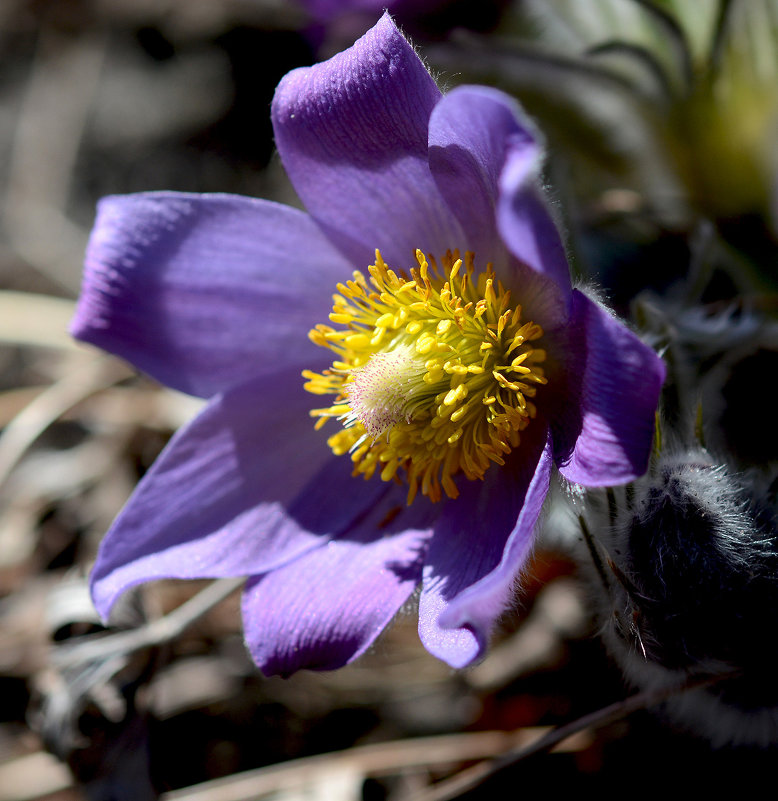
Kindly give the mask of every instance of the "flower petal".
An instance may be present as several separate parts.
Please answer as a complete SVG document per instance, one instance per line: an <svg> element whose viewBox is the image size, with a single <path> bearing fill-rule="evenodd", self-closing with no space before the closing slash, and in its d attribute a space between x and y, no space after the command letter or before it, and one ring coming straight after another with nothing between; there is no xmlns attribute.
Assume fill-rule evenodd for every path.
<svg viewBox="0 0 778 801"><path fill-rule="evenodd" d="M265 572L322 544L355 524L387 491L381 482L358 482L352 477L350 459L333 457L323 436L315 431L308 413L313 398L302 389L302 379L296 370L258 379L213 399L195 420L177 433L144 478L102 542L91 579L93 596L98 611L106 618L117 598L133 585L160 578L209 578L248 575Z"/></svg>
<svg viewBox="0 0 778 801"><path fill-rule="evenodd" d="M429 150L430 168L442 194L466 233L468 248L475 252L477 266L481 268L491 261L503 284L512 288L528 319L538 322L548 332L566 324L570 289L569 270L557 231L541 198L537 172L542 156L542 143L539 135L516 101L499 91L485 87L463 86L448 93L435 108L430 119ZM525 174L520 183L504 185L504 168L508 159L513 163L520 158L525 167Z"/></svg>
<svg viewBox="0 0 778 801"><path fill-rule="evenodd" d="M502 239L516 258L537 272L550 278L559 286L568 298L571 288L569 265L557 223L552 217L551 209L542 193L540 179L541 149L538 145L538 133L532 138L517 134L508 147L504 165L500 178L500 192L497 211L498 226Z"/></svg>
<svg viewBox="0 0 778 801"><path fill-rule="evenodd" d="M552 461L550 438L546 427L537 419L522 435L522 442L506 461L505 467L488 470L483 484L473 481L460 483L461 496L448 504L436 526L427 557L419 613L420 636L427 650L456 668L464 667L479 657L487 647L489 634L496 619L507 607L515 581L531 550L535 526L549 486Z"/></svg>
<svg viewBox="0 0 778 801"><path fill-rule="evenodd" d="M87 252L83 287L72 328L73 335L122 357L169 386L206 398L252 376L279 370L279 364L312 366L321 360L319 349L307 340L308 329L328 317L334 284L351 275L351 269L305 213L276 204L237 196L153 193L103 198Z"/></svg>
<svg viewBox="0 0 778 801"><path fill-rule="evenodd" d="M554 432L559 470L568 480L588 486L606 486L630 481L646 472L654 430L654 421L659 395L665 376L665 367L661 359L620 321L576 289L573 296L571 329L585 346L583 369L575 367L582 374L578 400L567 403L566 412L555 421Z"/></svg>
<svg viewBox="0 0 778 801"><path fill-rule="evenodd" d="M509 148L522 148L536 160L540 161L540 149L534 128L525 120L517 103L502 92L485 87L461 86L446 94L432 112L429 127L429 158L430 168L441 192L466 233L469 246L483 262L491 261L499 271L504 260L494 249L501 241L497 231L496 212L499 193L499 181Z"/></svg>
<svg viewBox="0 0 778 801"><path fill-rule="evenodd" d="M404 488L373 482L383 486L385 495L359 524L343 536L279 569L249 581L244 594L243 613L245 636L253 658L266 675L288 675L299 669L336 669L364 653L419 584L433 506L424 499L410 507L404 505Z"/></svg>
<svg viewBox="0 0 778 801"><path fill-rule="evenodd" d="M463 234L438 191L427 164L428 121L431 111L442 95L410 44L386 15L349 49L320 64L288 73L278 86L271 110L277 147L291 181L309 212L332 240L360 269L372 264L376 247L390 265L399 269L415 265L415 248L439 254L459 246Z"/></svg>

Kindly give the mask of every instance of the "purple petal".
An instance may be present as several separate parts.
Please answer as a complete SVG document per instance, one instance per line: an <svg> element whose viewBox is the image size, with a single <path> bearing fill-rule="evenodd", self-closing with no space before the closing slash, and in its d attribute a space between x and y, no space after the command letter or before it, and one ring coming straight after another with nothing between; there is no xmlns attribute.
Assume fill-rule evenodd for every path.
<svg viewBox="0 0 778 801"><path fill-rule="evenodd" d="M661 359L620 321L576 289L573 294L571 331L577 340L585 343L585 352L579 358L585 360L577 399L570 400L554 425L554 438L558 449L556 459L560 471L568 480L588 486L606 486L630 481L646 472L654 430L654 419L660 391L665 377L665 367Z"/></svg>
<svg viewBox="0 0 778 801"><path fill-rule="evenodd" d="M430 122L430 167L443 196L466 232L469 247L475 251L477 267L483 268L488 261L493 264L502 283L514 290L514 296L524 309L526 318L540 323L546 331L566 324L570 288L569 269L555 226L538 194L537 176L531 167L540 163L542 152L539 136L517 103L502 92L485 87L465 86L448 93L434 109ZM523 184L510 188L511 196L506 198L501 194L506 188L499 183L508 157L514 161L520 157L528 167ZM508 251L496 217L500 208L508 235L506 241L513 249ZM463 118L471 122L462 125Z"/></svg>
<svg viewBox="0 0 778 801"><path fill-rule="evenodd" d="M429 129L429 160L432 173L442 193L466 234L471 247L481 262L492 261L498 270L504 259L499 252L500 237L497 231L496 211L499 193L499 181L509 147L513 150L521 148L536 161L540 160L540 147L533 127L524 120L518 104L502 92L484 87L462 86L445 95L432 112Z"/></svg>
<svg viewBox="0 0 778 801"><path fill-rule="evenodd" d="M391 266L402 268L415 265L415 248L439 254L459 246L464 236L438 191L427 164L428 120L441 94L425 67L387 14L381 20L349 49L320 64L288 73L278 86L271 111L278 151L294 186L309 212L332 240L360 269L372 264L376 247Z"/></svg>
<svg viewBox="0 0 778 801"><path fill-rule="evenodd" d="M537 272L552 279L568 298L571 289L569 265L557 225L551 215L551 209L542 194L540 184L541 150L538 145L537 135L528 139L526 133L514 137L508 148L503 169L500 178L500 193L497 212L498 225L502 239L516 258ZM525 122L525 130L532 130L532 126Z"/></svg>
<svg viewBox="0 0 778 801"><path fill-rule="evenodd" d="M510 596L519 573L531 550L535 526L549 486L552 457L548 429L537 419L522 435L522 441L503 467L491 467L482 484L474 481L460 483L461 495L457 500L449 503L437 524L427 557L419 614L420 636L425 646L431 653L457 668L468 665L485 651L494 621L510 604Z"/></svg>
<svg viewBox="0 0 778 801"><path fill-rule="evenodd" d="M253 376L278 370L280 365L312 366L321 361L321 350L308 341L307 332L316 323L328 319L335 282L350 277L351 269L305 213L276 204L237 196L153 193L103 198L87 252L84 283L72 329L73 335L122 357L171 387L206 398Z"/></svg>
<svg viewBox="0 0 778 801"><path fill-rule="evenodd" d="M243 605L244 631L251 654L265 674L288 675L301 668L335 669L353 660L364 652L391 620L419 583L426 544L430 534L429 523L434 511L426 499L417 499L411 507L404 506L405 488L392 485L385 492L385 496L355 528L323 547L248 583L245 591Z"/></svg>
<svg viewBox="0 0 778 801"><path fill-rule="evenodd" d="M132 586L158 578L205 578L249 575L264 572L327 542L330 538L357 525L366 510L386 495L386 485L380 481L366 482L352 477L350 459L331 455L324 432L316 432L308 412L317 400L302 389L303 380L295 370L263 377L213 399L206 409L190 424L178 432L148 472L102 542L92 577L93 598L100 613L106 617L117 598Z"/></svg>

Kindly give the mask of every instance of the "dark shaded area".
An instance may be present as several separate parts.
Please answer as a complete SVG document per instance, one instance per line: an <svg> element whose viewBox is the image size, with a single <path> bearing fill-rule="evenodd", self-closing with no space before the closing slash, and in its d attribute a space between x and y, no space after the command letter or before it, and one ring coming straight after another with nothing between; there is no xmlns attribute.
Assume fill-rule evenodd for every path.
<svg viewBox="0 0 778 801"><path fill-rule="evenodd" d="M270 105L276 85L285 74L295 68L313 63L314 55L307 41L297 33L265 30L243 26L234 28L217 37L214 42L228 56L234 93L231 106L225 115L205 130L196 134L189 142L192 146L213 152L233 163L260 169L266 165L274 151L272 127L270 121Z"/></svg>
<svg viewBox="0 0 778 801"><path fill-rule="evenodd" d="M764 465L773 460L778 452L778 417L775 413L775 401L771 391L772 376L776 375L778 370L778 350L763 348L734 363L721 392L724 405L720 421L728 446L741 464L755 464ZM759 421L758 427L754 427L754 419Z"/></svg>

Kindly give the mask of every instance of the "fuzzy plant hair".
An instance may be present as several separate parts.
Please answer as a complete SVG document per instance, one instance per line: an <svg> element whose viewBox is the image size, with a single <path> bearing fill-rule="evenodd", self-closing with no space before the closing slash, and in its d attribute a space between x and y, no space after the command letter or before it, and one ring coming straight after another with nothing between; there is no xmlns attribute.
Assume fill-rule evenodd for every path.
<svg viewBox="0 0 778 801"><path fill-rule="evenodd" d="M764 745L778 742L778 646L771 632L778 603L778 546L770 504L756 499L758 491L752 478L733 475L726 466L714 463L706 451L696 448L665 453L648 475L595 511L589 523L596 532L605 555L596 583L601 590L599 608L604 641L629 681L641 689L658 689L712 676L720 681L673 697L662 709L675 724L709 738L715 745L736 744Z"/></svg>

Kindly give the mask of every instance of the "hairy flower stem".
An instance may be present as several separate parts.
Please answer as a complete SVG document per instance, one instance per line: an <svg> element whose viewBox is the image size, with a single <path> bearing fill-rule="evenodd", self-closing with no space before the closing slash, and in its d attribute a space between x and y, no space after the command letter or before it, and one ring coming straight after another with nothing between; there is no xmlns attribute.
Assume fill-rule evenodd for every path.
<svg viewBox="0 0 778 801"><path fill-rule="evenodd" d="M583 515L579 515L578 518L583 537L592 559L593 564L597 572L599 578L606 593L610 594L611 586L605 567L599 552L598 553L597 545L590 531Z"/></svg>

